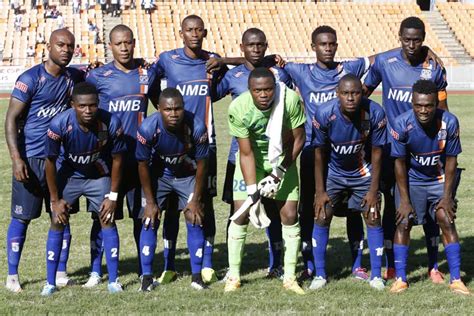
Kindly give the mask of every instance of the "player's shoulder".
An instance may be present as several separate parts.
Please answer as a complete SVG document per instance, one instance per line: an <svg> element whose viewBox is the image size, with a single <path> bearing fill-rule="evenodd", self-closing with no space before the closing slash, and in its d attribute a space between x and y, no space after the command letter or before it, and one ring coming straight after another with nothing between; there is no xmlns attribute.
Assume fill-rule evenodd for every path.
<svg viewBox="0 0 474 316"><path fill-rule="evenodd" d="M388 65L398 63L405 63L405 62L402 58L401 52L401 48L397 49L394 49L390 50L380 53L375 56L376 61L382 64L386 64Z"/></svg>
<svg viewBox="0 0 474 316"><path fill-rule="evenodd" d="M371 114L380 115L385 115L385 112L383 108L380 104L373 100L365 97L363 97L362 100L362 106L369 111L370 111Z"/></svg>
<svg viewBox="0 0 474 316"><path fill-rule="evenodd" d="M93 69L88 72L88 75L90 75L98 77L106 77L110 75L113 71L114 67L113 65L113 61L104 65Z"/></svg>
<svg viewBox="0 0 474 316"><path fill-rule="evenodd" d="M244 76L245 76L248 71L244 64L241 64L230 69L226 72L225 77L230 78L234 78L238 79Z"/></svg>
<svg viewBox="0 0 474 316"><path fill-rule="evenodd" d="M70 108L54 116L50 124L55 127L60 128L65 127L63 126L68 126L71 122L76 117L75 114L74 109Z"/></svg>
<svg viewBox="0 0 474 316"><path fill-rule="evenodd" d="M301 63L291 62L287 62L283 69L287 71L293 71L291 72L300 71L312 71L315 65L316 64Z"/></svg>
<svg viewBox="0 0 474 316"><path fill-rule="evenodd" d="M437 111L437 116L442 118L443 121L446 122L447 125L457 125L459 124L457 116L456 116L451 112L441 109L438 108Z"/></svg>
<svg viewBox="0 0 474 316"><path fill-rule="evenodd" d="M298 93L292 89L291 89L285 85L283 84L285 83L279 83L284 87L285 91L285 97L286 101L291 101L299 103L300 99L300 97Z"/></svg>
<svg viewBox="0 0 474 316"><path fill-rule="evenodd" d="M414 128L418 125L416 117L412 109L411 109L396 117L394 121L394 127L400 132L408 132L415 129Z"/></svg>
<svg viewBox="0 0 474 316"><path fill-rule="evenodd" d="M207 58L221 58L221 56L217 53L211 51L203 50L204 53Z"/></svg>
<svg viewBox="0 0 474 316"><path fill-rule="evenodd" d="M38 64L28 69L19 75L18 79L16 80L23 81L32 82L36 81L41 77L44 70L44 68L43 64Z"/></svg>
<svg viewBox="0 0 474 316"><path fill-rule="evenodd" d="M334 120L337 116L339 104L339 100L338 98L334 98L324 103L317 107L316 106L315 115L319 117L319 119L324 120L330 121Z"/></svg>

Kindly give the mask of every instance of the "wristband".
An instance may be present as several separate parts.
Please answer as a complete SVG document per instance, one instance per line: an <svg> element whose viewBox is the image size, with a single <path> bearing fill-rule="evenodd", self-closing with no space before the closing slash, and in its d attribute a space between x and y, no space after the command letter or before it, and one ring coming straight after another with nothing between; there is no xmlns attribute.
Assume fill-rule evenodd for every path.
<svg viewBox="0 0 474 316"><path fill-rule="evenodd" d="M257 190L257 184L251 184L253 185L248 185L246 188L248 196L249 195L250 195L254 194Z"/></svg>
<svg viewBox="0 0 474 316"><path fill-rule="evenodd" d="M106 195L106 199L107 198L111 201L117 201L118 197L118 193L117 192L113 192L111 191L110 193Z"/></svg>

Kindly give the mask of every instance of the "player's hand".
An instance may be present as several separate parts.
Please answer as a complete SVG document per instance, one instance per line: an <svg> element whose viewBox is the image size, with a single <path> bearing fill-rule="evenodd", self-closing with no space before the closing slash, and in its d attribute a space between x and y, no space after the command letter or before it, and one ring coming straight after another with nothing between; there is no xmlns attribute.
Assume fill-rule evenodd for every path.
<svg viewBox="0 0 474 316"><path fill-rule="evenodd" d="M377 191L373 191L369 190L362 200L361 207L365 207L367 211L364 212L364 217L369 219L373 221L379 218L380 214L380 197Z"/></svg>
<svg viewBox="0 0 474 316"><path fill-rule="evenodd" d="M279 68L284 68L284 67L286 64L286 62L281 55L275 54L274 57L275 62L276 66L281 67Z"/></svg>
<svg viewBox="0 0 474 316"><path fill-rule="evenodd" d="M276 197L279 187L286 172L286 168L279 166L275 169L273 169L272 173L263 179L258 183L258 188L260 191L261 196L272 199Z"/></svg>
<svg viewBox="0 0 474 316"><path fill-rule="evenodd" d="M453 198L442 198L437 205L435 209L435 211L444 211L450 223L454 223L454 220L456 217L457 206Z"/></svg>
<svg viewBox="0 0 474 316"><path fill-rule="evenodd" d="M99 214L101 222L106 223L110 222L111 224L114 220L114 218L117 202L118 201L113 201L108 198L105 198L101 205L99 210Z"/></svg>
<svg viewBox="0 0 474 316"><path fill-rule="evenodd" d="M333 206L329 197L326 191L318 193L316 193L314 199L314 218L317 219L321 219L325 220L327 216L326 212L326 208L328 204L330 204L332 208Z"/></svg>
<svg viewBox="0 0 474 316"><path fill-rule="evenodd" d="M23 159L19 158L15 159L13 159L12 164L13 174L16 180L23 183L28 181L29 177L28 169L26 164Z"/></svg>
<svg viewBox="0 0 474 316"><path fill-rule="evenodd" d="M146 230L150 227L155 228L157 224L161 217L161 211L157 204L154 202L150 202L150 203L147 201L145 206L143 218L142 220L145 231Z"/></svg>
<svg viewBox="0 0 474 316"><path fill-rule="evenodd" d="M184 207L183 213L185 216L187 221L193 225L197 225L201 226L203 225L204 215L204 204L197 200L191 199L193 200L189 201L185 208Z"/></svg>
<svg viewBox="0 0 474 316"><path fill-rule="evenodd" d="M211 74L214 72L219 70L225 66L225 65L220 58L212 57L211 57L207 60L206 65L206 71Z"/></svg>
<svg viewBox="0 0 474 316"><path fill-rule="evenodd" d="M68 224L69 216L69 211L71 207L64 199L60 199L60 200L51 202L50 205L53 218L57 218L58 222L61 224L66 225Z"/></svg>
<svg viewBox="0 0 474 316"><path fill-rule="evenodd" d="M94 62L89 63L88 68L87 66L87 71L97 68L101 67L105 64L99 61L96 61Z"/></svg>
<svg viewBox="0 0 474 316"><path fill-rule="evenodd" d="M425 62L429 63L431 60L434 64L434 68L436 69L439 65L439 67L444 68L444 64L442 60L428 47L427 46L423 46L424 51L425 49L426 55Z"/></svg>
<svg viewBox="0 0 474 316"><path fill-rule="evenodd" d="M405 226L405 230L409 228L409 222L416 217L416 215L412 206L411 203L402 201L399 207L396 212L396 225L398 225L402 222Z"/></svg>

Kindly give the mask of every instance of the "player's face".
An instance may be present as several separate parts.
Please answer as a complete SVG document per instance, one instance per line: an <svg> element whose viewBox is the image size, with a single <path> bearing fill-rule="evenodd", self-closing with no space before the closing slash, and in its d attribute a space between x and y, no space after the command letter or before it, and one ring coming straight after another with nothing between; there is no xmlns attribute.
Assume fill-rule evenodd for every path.
<svg viewBox="0 0 474 316"><path fill-rule="evenodd" d="M207 31L204 27L203 22L199 19L188 19L182 24L182 28L180 31L180 35L184 42L184 46L190 49L201 49L203 40L207 36Z"/></svg>
<svg viewBox="0 0 474 316"><path fill-rule="evenodd" d="M62 67L67 66L71 60L74 52L75 40L73 35L67 31L59 32L52 36L50 42L47 46L49 53L49 58L56 64Z"/></svg>
<svg viewBox="0 0 474 316"><path fill-rule="evenodd" d="M177 130L181 125L183 121L184 117L184 106L182 100L179 98L166 98L160 100L159 106L159 110L162 116L164 125L166 129L171 130Z"/></svg>
<svg viewBox="0 0 474 316"><path fill-rule="evenodd" d="M426 126L430 124L433 120L435 115L438 101L437 100L437 96L435 93L431 94L421 94L414 92L413 95L413 110L419 122L422 126Z"/></svg>
<svg viewBox="0 0 474 316"><path fill-rule="evenodd" d="M245 37L242 44L240 44L241 50L244 54L245 59L253 65L258 65L263 59L268 46L265 37L260 34L250 34Z"/></svg>
<svg viewBox="0 0 474 316"><path fill-rule="evenodd" d="M126 64L130 62L133 58L135 44L135 40L133 38L131 33L127 31L117 31L112 34L111 41L109 44L111 50L115 61L119 62L121 64Z"/></svg>
<svg viewBox="0 0 474 316"><path fill-rule="evenodd" d="M350 115L358 111L362 98L362 88L361 83L351 80L347 80L340 83L337 89L337 95L339 99L342 112L346 114Z"/></svg>
<svg viewBox="0 0 474 316"><path fill-rule="evenodd" d="M271 78L262 77L264 78L252 78L249 83L249 89L252 96L253 101L257 108L261 110L265 110L269 108L274 100L275 88L275 81Z"/></svg>
<svg viewBox="0 0 474 316"><path fill-rule="evenodd" d="M77 95L73 97L71 104L73 109L75 110L78 121L81 125L90 125L95 122L98 110L98 100L97 95L93 94L86 95Z"/></svg>
<svg viewBox="0 0 474 316"><path fill-rule="evenodd" d="M404 28L400 34L399 33L399 38L402 46L402 50L409 60L410 59L418 57L421 52L422 47L424 39L422 30L410 28Z"/></svg>
<svg viewBox="0 0 474 316"><path fill-rule="evenodd" d="M333 62L338 47L337 40L335 35L331 33L322 33L317 35L315 43L312 43L312 48L314 52L315 50L316 56L318 61L325 63L329 63Z"/></svg>

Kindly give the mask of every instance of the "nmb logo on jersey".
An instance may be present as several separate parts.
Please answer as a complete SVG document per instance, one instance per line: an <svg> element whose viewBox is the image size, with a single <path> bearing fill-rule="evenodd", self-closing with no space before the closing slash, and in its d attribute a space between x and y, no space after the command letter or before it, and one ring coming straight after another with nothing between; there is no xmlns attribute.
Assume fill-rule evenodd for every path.
<svg viewBox="0 0 474 316"><path fill-rule="evenodd" d="M412 92L409 90L403 89L389 88L388 96L388 100L389 99L401 102L410 102L411 104L412 98Z"/></svg>
<svg viewBox="0 0 474 316"><path fill-rule="evenodd" d="M46 118L54 117L55 115L60 113L64 111L66 107L66 105L61 105L59 106L43 106L39 109L37 113L37 117L41 117Z"/></svg>
<svg viewBox="0 0 474 316"><path fill-rule="evenodd" d="M319 93L310 92L310 103L318 104L326 102L336 98L336 92L334 91L330 91L332 92L317 92Z"/></svg>
<svg viewBox="0 0 474 316"><path fill-rule="evenodd" d="M182 84L178 84L176 87L180 92L183 96L205 96L209 95L209 88L207 80L197 80L194 82L190 82ZM205 82L204 84L202 83Z"/></svg>
<svg viewBox="0 0 474 316"><path fill-rule="evenodd" d="M112 100L109 101L109 105L108 110L110 112L138 112L142 111L142 107L144 103L144 97L137 95L132 96L122 97L120 99Z"/></svg>
<svg viewBox="0 0 474 316"><path fill-rule="evenodd" d="M350 155L358 153L364 148L364 144L363 143L347 145L336 145L332 143L331 142L331 146L334 151L338 154L345 155Z"/></svg>
<svg viewBox="0 0 474 316"><path fill-rule="evenodd" d="M84 165L92 163L96 161L100 158L100 151L90 154L79 154L75 155L69 152L68 159L77 164L82 164Z"/></svg>
<svg viewBox="0 0 474 316"><path fill-rule="evenodd" d="M432 155L428 156L420 155L413 155L413 158L422 166L437 166L440 162L441 155Z"/></svg>

